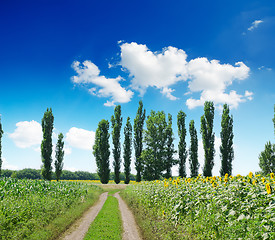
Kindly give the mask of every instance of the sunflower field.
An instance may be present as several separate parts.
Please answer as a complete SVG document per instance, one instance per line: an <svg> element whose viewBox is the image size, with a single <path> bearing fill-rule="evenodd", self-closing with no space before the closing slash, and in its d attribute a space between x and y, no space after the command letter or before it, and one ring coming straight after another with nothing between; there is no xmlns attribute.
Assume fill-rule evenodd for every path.
<svg viewBox="0 0 275 240"><path fill-rule="evenodd" d="M188 178L166 179L161 181L143 182L127 187L124 193L124 197L135 212L143 211L142 215L154 219L149 225L154 228L154 224L158 223L169 224L173 226L173 231L182 231L174 234L171 238L158 236L159 239L183 239L183 235L188 239L275 239L275 178L273 173L266 177L249 173L249 176L228 176L228 173L223 177L203 177L199 175L197 178ZM156 236L158 229L154 229Z"/></svg>

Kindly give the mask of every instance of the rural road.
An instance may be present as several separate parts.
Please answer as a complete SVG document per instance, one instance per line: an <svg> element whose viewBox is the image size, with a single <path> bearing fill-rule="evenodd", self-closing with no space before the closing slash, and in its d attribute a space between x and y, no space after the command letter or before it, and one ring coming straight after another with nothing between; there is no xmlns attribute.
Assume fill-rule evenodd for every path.
<svg viewBox="0 0 275 240"><path fill-rule="evenodd" d="M83 239L91 224L94 220L104 204L108 196L108 192L104 192L106 193L101 194L99 199L97 203L89 209L86 213L63 234L59 240L81 240ZM123 236L122 240L142 240L142 239L138 230L138 227L136 223L133 215L124 201L120 196L118 192L113 195L118 199L120 212L121 212L121 216L123 224Z"/></svg>
<svg viewBox="0 0 275 240"><path fill-rule="evenodd" d="M117 198L119 203L119 207L121 214L123 225L123 231L124 229L123 236L122 240L142 240L139 233L137 224L136 223L133 215L126 204L122 199L119 194L120 193L116 193L113 195Z"/></svg>
<svg viewBox="0 0 275 240"><path fill-rule="evenodd" d="M106 193L101 194L98 202L93 206L74 224L64 233L60 239L61 240L82 240L84 237L90 226L90 225L96 217L99 212L104 204L107 198L108 194L108 192L104 192Z"/></svg>

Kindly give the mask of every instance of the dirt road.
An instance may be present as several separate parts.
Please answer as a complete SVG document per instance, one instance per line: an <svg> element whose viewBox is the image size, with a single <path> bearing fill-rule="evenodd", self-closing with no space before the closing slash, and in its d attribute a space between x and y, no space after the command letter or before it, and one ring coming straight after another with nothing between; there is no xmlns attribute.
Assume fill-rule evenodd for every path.
<svg viewBox="0 0 275 240"><path fill-rule="evenodd" d="M100 197L98 202L93 206L71 227L63 234L59 240L82 240L88 230L90 225L94 220L104 204L107 198L108 194L109 193L105 192ZM133 215L126 204L122 199L118 192L113 195L118 199L123 225L123 240L142 240L136 223ZM126 187L121 184L117 185L112 185L108 185L104 186L104 189L122 189Z"/></svg>

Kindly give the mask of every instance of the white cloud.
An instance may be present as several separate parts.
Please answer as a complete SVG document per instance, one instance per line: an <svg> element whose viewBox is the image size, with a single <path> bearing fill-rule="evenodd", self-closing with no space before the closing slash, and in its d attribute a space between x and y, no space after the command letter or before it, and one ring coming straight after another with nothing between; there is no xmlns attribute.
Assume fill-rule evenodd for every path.
<svg viewBox="0 0 275 240"><path fill-rule="evenodd" d="M188 85L191 92L201 92L200 99L196 99L190 98L185 102L189 109L194 108L198 106L203 106L205 101L213 101L217 105L223 104L225 103L229 104L231 108L237 108L240 102L245 102L247 99L252 100L246 95L241 95L236 93L236 91L232 90L228 93L225 93L226 88L232 84L234 80L242 80L246 79L249 75L249 69L243 62L238 62L233 66L229 64L221 64L216 60L209 61L208 59L204 58L197 58L188 62L188 70L190 78Z"/></svg>
<svg viewBox="0 0 275 240"><path fill-rule="evenodd" d="M252 31L258 27L259 25L260 24L264 22L261 20L254 20L256 21L252 22L252 24L248 29L248 31Z"/></svg>
<svg viewBox="0 0 275 240"><path fill-rule="evenodd" d="M18 122L16 125L16 128L14 132L10 134L8 134L10 138L14 141L15 145L20 148L28 148L36 145L41 144L41 142L43 137L41 124L33 120L29 122L27 121Z"/></svg>
<svg viewBox="0 0 275 240"><path fill-rule="evenodd" d="M174 89L169 89L171 88L164 87L161 91L161 93L165 95L168 99L172 100L176 100L179 99L171 94L171 93L175 91Z"/></svg>
<svg viewBox="0 0 275 240"><path fill-rule="evenodd" d="M5 157L3 157L2 160L3 160L2 165L2 169L17 170L19 170L19 167L14 165L9 164Z"/></svg>
<svg viewBox="0 0 275 240"><path fill-rule="evenodd" d="M97 95L95 96L102 97L111 98L113 102L126 103L130 101L134 93L130 90L127 90L121 86L119 82L123 79L120 76L116 78L107 78L104 76L100 76L100 71L96 65L90 61L86 60L81 64L77 61L73 62L72 67L77 73L78 75L72 77L72 81L77 84L93 84L97 86L90 89L89 92L93 95Z"/></svg>
<svg viewBox="0 0 275 240"><path fill-rule="evenodd" d="M155 87L162 90L162 93L173 100L176 99L170 93L174 90L170 89L167 92L168 87L178 82L187 78L186 60L187 56L183 50L175 48L170 46L162 50L162 52L153 52L148 49L146 45L138 44L134 42L130 43L125 43L120 45L121 49L121 66L129 71L130 76L133 77L132 82L132 88L139 91L142 96L148 87Z"/></svg>
<svg viewBox="0 0 275 240"><path fill-rule="evenodd" d="M104 103L104 106L111 107L115 106L114 101L109 102L111 101L106 101L108 102Z"/></svg>
<svg viewBox="0 0 275 240"><path fill-rule="evenodd" d="M69 146L81 149L88 150L92 150L95 138L95 132L82 129L74 127L72 127L66 135L65 141L69 144Z"/></svg>
<svg viewBox="0 0 275 240"><path fill-rule="evenodd" d="M233 90L226 94L226 88L231 85L234 81L248 78L250 69L242 62L235 63L235 66L228 64L222 64L217 60L210 61L206 58L197 58L186 62L187 55L183 50L172 47L165 48L160 52L153 52L148 49L146 45L138 44L134 42L130 43L125 43L121 45L121 66L125 69L129 71L129 74L132 78L132 88L139 91L143 95L148 87L154 87L160 90L161 93L171 100L176 100L177 98L171 94L175 90L169 87L180 81L187 81L189 90L188 95L197 92L201 92L200 99L194 99L191 97L185 102L190 109L203 105L205 101L212 101L217 105L227 103L232 108L237 108L239 103L251 100L251 96L242 95Z"/></svg>

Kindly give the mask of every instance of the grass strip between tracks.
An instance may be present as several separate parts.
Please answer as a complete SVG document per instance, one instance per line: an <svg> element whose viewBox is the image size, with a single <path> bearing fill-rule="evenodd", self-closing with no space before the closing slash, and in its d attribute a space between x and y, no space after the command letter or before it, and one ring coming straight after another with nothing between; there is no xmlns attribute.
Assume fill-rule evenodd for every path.
<svg viewBox="0 0 275 240"><path fill-rule="evenodd" d="M118 191L119 190L113 190L109 192L109 195L101 210L91 225L84 239L85 240L91 240L89 239L98 240L106 239L111 240L121 240L122 238L122 228L121 215L119 210L118 201L116 198L110 195Z"/></svg>

